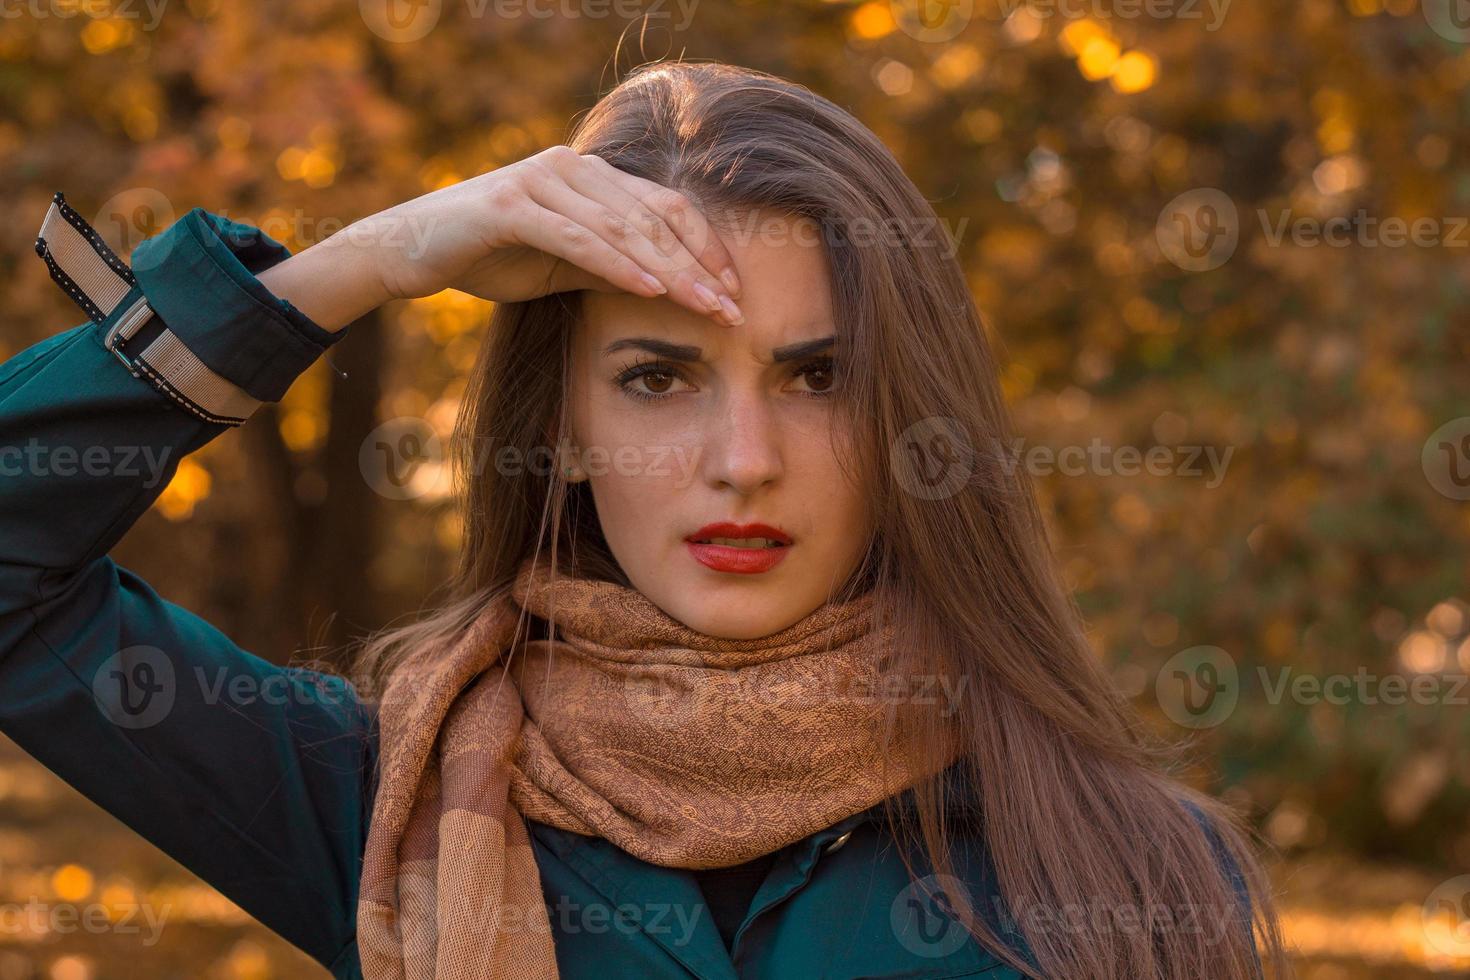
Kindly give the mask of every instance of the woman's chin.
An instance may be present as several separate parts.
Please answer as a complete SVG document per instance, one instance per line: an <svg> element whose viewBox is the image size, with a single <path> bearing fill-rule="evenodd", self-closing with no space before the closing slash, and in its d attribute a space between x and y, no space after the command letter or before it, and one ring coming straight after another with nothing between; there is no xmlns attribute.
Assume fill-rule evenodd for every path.
<svg viewBox="0 0 1470 980"><path fill-rule="evenodd" d="M766 595L752 595L755 591L744 585L739 595L733 595L729 588L690 587L686 585L664 601L646 592L647 596L673 618L696 631L712 637L734 640L758 639L775 633L795 623L815 609L793 608L788 594L784 598L773 589Z"/></svg>

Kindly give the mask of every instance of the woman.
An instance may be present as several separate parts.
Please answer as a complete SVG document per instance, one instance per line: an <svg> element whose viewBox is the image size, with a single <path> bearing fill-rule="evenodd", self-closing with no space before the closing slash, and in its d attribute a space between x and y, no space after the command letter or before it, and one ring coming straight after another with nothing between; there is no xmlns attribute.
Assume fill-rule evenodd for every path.
<svg viewBox="0 0 1470 980"><path fill-rule="evenodd" d="M35 464L6 475L0 542L0 713L7 735L341 977L520 976L1242 978L1278 962L1279 943L1259 866L1225 809L1168 778L1090 652L1077 614L1055 573L1031 488L985 447L1009 443L987 336L932 209L869 130L830 102L782 79L721 65L678 63L635 72L581 119L568 144L379 213L294 256L247 227L196 210L134 252L131 273L101 252L75 214L56 204L39 250L94 321L34 346L0 367L0 446L84 451L128 446L172 466L286 388L352 321L386 301L457 287L498 303L455 433L466 540L448 602L422 622L371 638L355 681L269 666L105 557L163 485L105 465L89 476Z"/></svg>

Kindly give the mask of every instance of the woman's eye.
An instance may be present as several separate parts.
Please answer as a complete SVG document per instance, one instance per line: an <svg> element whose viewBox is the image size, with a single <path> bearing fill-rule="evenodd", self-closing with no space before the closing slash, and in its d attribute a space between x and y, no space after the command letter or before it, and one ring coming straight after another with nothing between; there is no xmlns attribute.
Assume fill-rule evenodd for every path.
<svg viewBox="0 0 1470 980"><path fill-rule="evenodd" d="M616 383L627 396L647 400L665 397L676 393L675 387L680 379L675 371L652 364L630 364L620 372L616 379Z"/></svg>
<svg viewBox="0 0 1470 980"><path fill-rule="evenodd" d="M670 374L663 372L649 372L640 376L640 380L647 389L654 393L665 393L672 387L674 379Z"/></svg>
<svg viewBox="0 0 1470 980"><path fill-rule="evenodd" d="M798 376L805 384L807 394L827 394L831 392L835 383L833 365L830 359L806 364L798 372Z"/></svg>

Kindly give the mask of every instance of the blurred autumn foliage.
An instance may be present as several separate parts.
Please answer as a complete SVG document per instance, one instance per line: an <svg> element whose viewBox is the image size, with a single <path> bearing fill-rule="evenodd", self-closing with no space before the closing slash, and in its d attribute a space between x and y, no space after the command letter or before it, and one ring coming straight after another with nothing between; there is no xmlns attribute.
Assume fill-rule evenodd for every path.
<svg viewBox="0 0 1470 980"><path fill-rule="evenodd" d="M1283 900L1310 976L1399 976L1470 967L1465 911L1428 938L1420 907L1435 886L1470 870L1470 513L1455 447L1470 449L1470 271L1469 38L1437 3L1330 0L1248 4L975 2L915 13L912 3L785 0L499 3L426 0L397 18L380 1L30 0L5 6L0 24L0 193L8 231L0 240L6 300L0 359L81 320L30 250L51 193L59 188L124 254L195 205L253 224L297 251L373 211L563 142L570 121L633 64L664 57L725 60L797 79L851 110L890 146L952 232L975 295L1006 349L1005 388L1096 648L1162 734L1191 742L1198 780L1245 810L1283 855ZM160 590L266 657L338 657L353 636L415 611L449 568L459 527L441 492L395 502L374 492L357 464L364 436L387 418L418 416L447 436L489 305L453 292L385 308L359 323L330 357L303 376L281 403L193 456L115 555ZM77 827L126 836L12 750L0 758L0 897L188 885L133 838L99 853ZM69 936L0 936L0 976L298 976L305 963L198 890L196 918L224 932L156 959L131 939L129 966ZM1113 453L1072 473L1059 467L1062 448L1102 445ZM1162 470L1128 468L1121 447L1161 453ZM1229 695L1223 711L1188 713L1200 692ZM1433 232L1394 244L1391 220ZM1393 678L1431 693L1393 698Z"/></svg>

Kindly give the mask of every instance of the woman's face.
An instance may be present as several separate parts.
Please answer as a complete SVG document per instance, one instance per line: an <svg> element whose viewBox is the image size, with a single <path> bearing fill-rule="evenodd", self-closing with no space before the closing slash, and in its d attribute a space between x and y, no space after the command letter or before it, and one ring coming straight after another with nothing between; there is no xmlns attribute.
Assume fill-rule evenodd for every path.
<svg viewBox="0 0 1470 980"><path fill-rule="evenodd" d="M845 435L832 405L834 324L825 251L811 220L759 212L750 226L760 234L722 236L741 281L742 325L727 327L661 298L590 291L583 293L584 320L574 331L569 399L574 458L588 477L605 539L631 584L674 619L711 636L745 639L765 636L792 624L825 603L858 565L872 532L864 496L842 471L837 457Z"/></svg>

